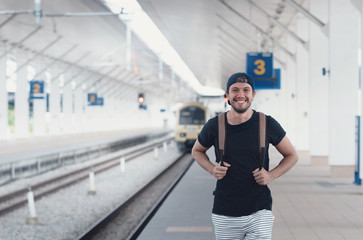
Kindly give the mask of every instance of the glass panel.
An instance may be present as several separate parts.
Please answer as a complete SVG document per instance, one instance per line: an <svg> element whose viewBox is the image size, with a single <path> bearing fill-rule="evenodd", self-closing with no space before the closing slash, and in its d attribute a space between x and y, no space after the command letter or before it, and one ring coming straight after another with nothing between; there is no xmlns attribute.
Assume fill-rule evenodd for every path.
<svg viewBox="0 0 363 240"><path fill-rule="evenodd" d="M184 125L200 125L205 123L205 112L203 109L193 106L189 107L187 107L181 110L180 113L180 119L179 124Z"/></svg>

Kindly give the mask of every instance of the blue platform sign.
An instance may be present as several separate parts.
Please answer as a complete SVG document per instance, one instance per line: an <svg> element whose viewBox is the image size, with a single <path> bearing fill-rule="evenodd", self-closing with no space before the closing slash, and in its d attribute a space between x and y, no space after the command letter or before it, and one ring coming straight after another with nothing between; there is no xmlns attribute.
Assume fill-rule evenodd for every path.
<svg viewBox="0 0 363 240"><path fill-rule="evenodd" d="M255 79L262 78L266 79L268 78L272 78L273 76L273 53L252 52L248 53L247 54L247 72L251 77Z"/></svg>
<svg viewBox="0 0 363 240"><path fill-rule="evenodd" d="M97 94L95 93L88 93L88 105L90 106L97 105Z"/></svg>
<svg viewBox="0 0 363 240"><path fill-rule="evenodd" d="M103 106L104 104L104 98L103 97L99 97L98 99L97 97L97 105L99 106Z"/></svg>
<svg viewBox="0 0 363 240"><path fill-rule="evenodd" d="M281 87L281 73L280 69L274 69L273 71L274 73L272 78L255 78L255 88L256 90L263 89L280 89Z"/></svg>
<svg viewBox="0 0 363 240"><path fill-rule="evenodd" d="M99 97L98 98L97 93L88 93L88 105L91 106L103 106L104 104L104 99L103 97Z"/></svg>
<svg viewBox="0 0 363 240"><path fill-rule="evenodd" d="M30 99L44 99L44 81L32 80L30 83Z"/></svg>

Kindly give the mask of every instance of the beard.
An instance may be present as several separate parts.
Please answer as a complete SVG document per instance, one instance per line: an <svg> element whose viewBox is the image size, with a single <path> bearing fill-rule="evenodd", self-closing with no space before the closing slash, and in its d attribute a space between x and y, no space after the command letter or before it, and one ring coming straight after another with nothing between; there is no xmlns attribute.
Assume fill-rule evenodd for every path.
<svg viewBox="0 0 363 240"><path fill-rule="evenodd" d="M240 114L244 113L248 110L251 105L251 103L249 103L246 107L242 108L239 108L237 107L233 104L231 104L231 106L236 112Z"/></svg>

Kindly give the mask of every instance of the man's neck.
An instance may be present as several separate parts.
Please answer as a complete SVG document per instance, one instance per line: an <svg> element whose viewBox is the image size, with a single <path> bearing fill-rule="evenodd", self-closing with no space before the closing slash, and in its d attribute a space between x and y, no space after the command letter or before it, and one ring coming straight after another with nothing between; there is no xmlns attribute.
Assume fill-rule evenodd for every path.
<svg viewBox="0 0 363 240"><path fill-rule="evenodd" d="M251 118L253 114L253 111L250 107L246 112L243 113L239 113L237 112L233 109L230 110L232 111L228 111L227 114L228 123L232 125L237 125L243 123L247 121Z"/></svg>

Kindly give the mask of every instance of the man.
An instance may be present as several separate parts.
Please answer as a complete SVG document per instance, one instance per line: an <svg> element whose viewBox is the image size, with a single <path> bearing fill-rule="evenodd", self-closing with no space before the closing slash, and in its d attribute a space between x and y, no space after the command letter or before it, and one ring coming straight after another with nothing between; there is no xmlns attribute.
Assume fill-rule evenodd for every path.
<svg viewBox="0 0 363 240"><path fill-rule="evenodd" d="M271 194L267 184L284 174L295 165L298 159L296 152L283 129L277 121L270 116L266 116L266 148L263 168L259 169L259 146L258 142L259 132L259 114L250 107L256 94L254 87L254 81L247 73L235 73L228 78L226 93L231 110L226 113L226 125L225 152L222 166L220 153L218 149L218 117L211 118L203 128L192 150L192 155L199 165L211 174L218 180L216 185L212 215L216 239L271 239L273 222ZM269 171L268 146L270 142L284 156L278 166ZM215 166L205 152L214 145L217 162Z"/></svg>

